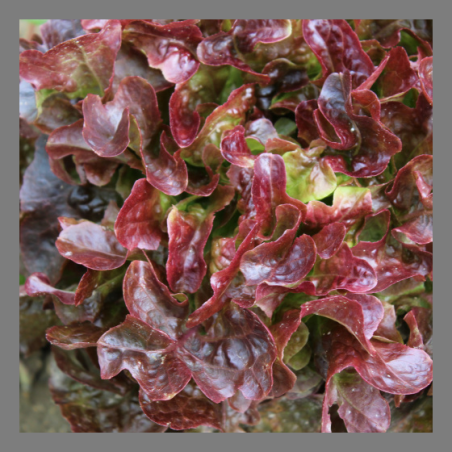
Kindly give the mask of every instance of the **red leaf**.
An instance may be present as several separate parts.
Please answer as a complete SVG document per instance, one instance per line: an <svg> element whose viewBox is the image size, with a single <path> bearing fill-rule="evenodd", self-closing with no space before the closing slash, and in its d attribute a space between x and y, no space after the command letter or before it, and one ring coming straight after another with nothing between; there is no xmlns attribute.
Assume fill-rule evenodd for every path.
<svg viewBox="0 0 452 452"><path fill-rule="evenodd" d="M321 137L333 148L342 151L358 146L356 150L348 157L349 165L342 155L331 156L326 159L335 172L341 172L352 177L370 177L379 175L385 170L392 156L402 150L402 144L399 138L383 126L381 122L371 117L354 113L352 107L351 86L350 74L347 72L343 74L332 73L324 83L318 102L319 108L314 114ZM374 95L375 102L379 102Z"/></svg>
<svg viewBox="0 0 452 452"><path fill-rule="evenodd" d="M174 298L166 286L158 279L154 269L150 263L141 261L133 261L129 267L124 278L124 285L123 290L125 303L130 313L135 317L146 323L153 328L158 329L172 338L175 339L180 332L181 326L188 313L188 301L185 296L185 301L180 303Z"/></svg>
<svg viewBox="0 0 452 452"><path fill-rule="evenodd" d="M430 104L433 104L433 57L428 57L423 59L420 63L419 68L419 75L421 82L423 91L426 97Z"/></svg>
<svg viewBox="0 0 452 452"><path fill-rule="evenodd" d="M400 281L417 275L423 277L427 276L432 270L432 254L422 250L418 247L413 245L405 245L395 240L389 230L390 215L388 210L384 210L378 214L366 216L366 222L370 221L374 218L387 226L386 235L380 240L376 242L361 242L352 248L353 255L367 262L373 269L377 275L378 283L367 291L379 292L393 284Z"/></svg>
<svg viewBox="0 0 452 452"><path fill-rule="evenodd" d="M209 207L206 211L196 204L190 207L188 211L180 211L176 206L171 209L168 216L169 252L168 260L166 265L169 285L176 292L185 292L193 293L198 290L206 273L207 267L203 256L204 248L213 226L214 214L230 203L234 195L234 190L228 186L219 186L213 196Z"/></svg>
<svg viewBox="0 0 452 452"><path fill-rule="evenodd" d="M317 254L323 259L327 259L333 256L339 249L345 237L346 232L346 228L344 224L340 223L331 223L326 226L318 233L312 237L314 241L316 246Z"/></svg>
<svg viewBox="0 0 452 452"><path fill-rule="evenodd" d="M54 295L64 304L69 305L75 305L75 296L74 292L60 290L53 287L51 283L45 274L41 273L32 273L27 279L25 285L25 289L26 293L30 296L37 296L49 294Z"/></svg>
<svg viewBox="0 0 452 452"><path fill-rule="evenodd" d="M129 250L137 248L151 250L157 249L164 234L159 226L165 215L167 204L158 190L153 187L144 179L140 179L134 183L131 193L124 203L119 213L115 223L115 231L117 239L123 246Z"/></svg>
<svg viewBox="0 0 452 452"><path fill-rule="evenodd" d="M92 33L60 43L43 54L37 50L27 50L20 55L20 77L34 86L36 90L49 89L54 89L68 93L73 97L81 97L90 92L102 95L110 84L113 76L113 67L121 42L121 29L119 21L111 19L100 33Z"/></svg>
<svg viewBox="0 0 452 452"><path fill-rule="evenodd" d="M353 89L364 83L374 70L374 66L371 60L361 47L358 37L345 20L303 20L303 35L306 41L319 60L322 67L323 81L333 72L343 72L348 69L351 73Z"/></svg>
<svg viewBox="0 0 452 452"><path fill-rule="evenodd" d="M221 406L214 403L206 397L203 394L193 383L189 383L185 388L172 399L167 401L154 401L150 399L144 391L140 391L139 399L141 407L146 415L154 422L160 425L165 426L174 430L182 430L195 428L201 425L208 426L222 430L221 424L222 416Z"/></svg>
<svg viewBox="0 0 452 452"><path fill-rule="evenodd" d="M255 162L254 175L252 187L252 194L253 200L256 210L256 219L261 225L260 230L261 236L264 237L272 234L276 222L275 213L276 207L281 204L290 204L298 208L301 213L303 222L306 207L302 202L290 197L286 193L286 177L285 166L283 158L276 154L263 153L259 155Z"/></svg>
<svg viewBox="0 0 452 452"><path fill-rule="evenodd" d="M202 41L202 35L194 20L188 20L162 25L140 20L135 20L125 25L123 32L123 39L133 44L133 46L142 51L147 57L149 66L160 69L167 80L172 83L181 83L189 79L197 70L199 66L199 62L195 59L197 45Z"/></svg>
<svg viewBox="0 0 452 452"><path fill-rule="evenodd" d="M127 250L118 241L113 231L108 230L104 227L85 220L81 220L73 223L63 229L60 234L56 242L57 248L61 255L77 263L85 266L94 270L110 270L120 267L125 263L127 256Z"/></svg>
<svg viewBox="0 0 452 452"><path fill-rule="evenodd" d="M46 335L47 340L54 345L66 350L72 350L80 348L94 347L97 346L97 342L100 337L106 330L87 322L88 323L82 323L65 326L55 326L47 330Z"/></svg>

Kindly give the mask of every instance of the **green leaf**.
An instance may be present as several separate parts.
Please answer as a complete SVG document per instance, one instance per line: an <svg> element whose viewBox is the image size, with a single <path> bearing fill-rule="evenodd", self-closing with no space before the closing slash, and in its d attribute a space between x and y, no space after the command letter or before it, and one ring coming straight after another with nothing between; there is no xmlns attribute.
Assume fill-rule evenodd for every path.
<svg viewBox="0 0 452 452"><path fill-rule="evenodd" d="M288 195L305 203L314 200L320 200L333 193L337 186L337 182L335 174L329 165L319 160L324 147L317 147L307 151L300 148L294 151L285 153L283 157L286 167L286 172L287 180L286 191Z"/></svg>
<svg viewBox="0 0 452 452"><path fill-rule="evenodd" d="M23 19L23 21L36 25L41 25L47 22L50 19Z"/></svg>
<svg viewBox="0 0 452 452"><path fill-rule="evenodd" d="M293 132L297 130L297 126L295 122L288 118L282 117L276 121L275 125L274 125L278 133L278 134L283 135L290 136Z"/></svg>

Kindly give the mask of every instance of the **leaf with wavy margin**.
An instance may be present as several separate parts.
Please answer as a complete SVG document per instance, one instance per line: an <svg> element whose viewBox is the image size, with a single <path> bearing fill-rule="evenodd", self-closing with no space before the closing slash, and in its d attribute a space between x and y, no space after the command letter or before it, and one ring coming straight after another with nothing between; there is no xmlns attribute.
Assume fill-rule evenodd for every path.
<svg viewBox="0 0 452 452"><path fill-rule="evenodd" d="M303 35L306 41L319 60L322 67L323 81L332 73L339 72L350 71L352 80L353 88L357 88L369 78L374 71L374 66L370 58L363 50L356 34L344 19L336 20L303 20Z"/></svg>
<svg viewBox="0 0 452 452"><path fill-rule="evenodd" d="M20 77L34 86L36 90L48 89L64 92L71 98L85 97L89 92L102 95L109 86L113 77L114 63L121 44L121 27L119 21L111 19L100 33L91 33L60 43L43 54L37 50L28 50L20 54Z"/></svg>
<svg viewBox="0 0 452 452"><path fill-rule="evenodd" d="M93 270L111 270L121 266L126 262L128 251L118 241L113 231L109 230L102 226L86 220L73 221L61 231L56 242L56 247L62 256L77 263L85 266ZM67 220L63 217L59 217L60 224Z"/></svg>
<svg viewBox="0 0 452 452"><path fill-rule="evenodd" d="M399 242L389 233L390 221L390 214L388 210L384 210L378 214L366 216L366 223L373 220L380 222L387 227L385 235L382 239L376 242L368 242L362 241L352 248L353 255L365 261L369 264L377 276L378 282L375 286L369 288L368 292L380 292L393 284L408 278L415 276L425 277L431 273L432 269L432 254L414 245L406 245Z"/></svg>
<svg viewBox="0 0 452 452"><path fill-rule="evenodd" d="M411 241L421 245L425 245L433 241L433 195L432 191L433 183L433 157L428 155L422 155L412 159L409 163L399 170L392 186L390 190L386 190L386 195L395 209L397 218L402 225L397 227L392 230L392 234L397 238L401 235L406 237Z"/></svg>
<svg viewBox="0 0 452 452"><path fill-rule="evenodd" d="M196 25L197 20L187 20L162 25L142 20L134 20L126 24L123 31L123 39L129 42L147 56L149 66L161 70L166 80L172 83L181 83L186 81L194 75L200 65L196 58L196 47L202 40L202 35L200 30Z"/></svg>
<svg viewBox="0 0 452 452"><path fill-rule="evenodd" d="M160 225L170 204L170 200L147 182L146 179L140 179L135 182L129 197L125 201L121 209L115 222L115 233L119 243L129 250L137 248L151 250L157 249L163 236L163 232Z"/></svg>

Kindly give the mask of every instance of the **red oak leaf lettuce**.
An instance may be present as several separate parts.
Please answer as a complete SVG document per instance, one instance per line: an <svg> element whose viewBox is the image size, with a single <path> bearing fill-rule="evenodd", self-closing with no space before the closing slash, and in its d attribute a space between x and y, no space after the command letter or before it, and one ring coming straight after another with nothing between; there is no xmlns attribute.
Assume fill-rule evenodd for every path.
<svg viewBox="0 0 452 452"><path fill-rule="evenodd" d="M87 19L79 20L50 20L20 42L19 57L20 251L20 357L51 355L51 395L74 432L258 432L371 432L431 430L433 334L432 324L433 288L433 45L431 20L209 19Z"/></svg>

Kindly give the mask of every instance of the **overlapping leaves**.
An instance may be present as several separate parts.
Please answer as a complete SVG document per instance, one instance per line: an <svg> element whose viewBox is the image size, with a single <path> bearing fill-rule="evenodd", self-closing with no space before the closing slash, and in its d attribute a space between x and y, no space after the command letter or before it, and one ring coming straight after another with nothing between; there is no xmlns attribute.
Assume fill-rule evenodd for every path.
<svg viewBox="0 0 452 452"><path fill-rule="evenodd" d="M298 407L323 418L307 422L319 431L336 431L342 421L348 432L382 432L390 429L390 399L398 408L425 394L432 380L432 113L433 97L431 24L425 20L143 20L48 21L42 28L42 42L20 41L21 157L27 158L26 146L36 147L34 160L24 174L21 192L21 252L29 276L23 290L30 296L46 296L45 306L56 311L47 333L59 371L51 379L52 396L75 431L156 431L204 428L226 431L261 431L271 424L268 407ZM37 314L30 307L30 323L23 308L22 324L32 325Z"/></svg>

